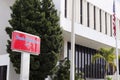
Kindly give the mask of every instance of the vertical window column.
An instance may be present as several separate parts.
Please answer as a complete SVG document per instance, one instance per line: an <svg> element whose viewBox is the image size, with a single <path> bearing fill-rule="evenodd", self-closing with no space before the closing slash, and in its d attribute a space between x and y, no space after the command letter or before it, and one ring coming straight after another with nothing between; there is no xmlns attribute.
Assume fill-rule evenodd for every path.
<svg viewBox="0 0 120 80"><path fill-rule="evenodd" d="M87 25L89 28L90 24L90 13L89 15L90 12L89 7L89 3L87 3Z"/></svg>
<svg viewBox="0 0 120 80"><path fill-rule="evenodd" d="M75 49L75 69L76 73L79 73L79 55L78 57L79 53L78 50L78 46L76 46Z"/></svg>
<svg viewBox="0 0 120 80"><path fill-rule="evenodd" d="M78 73L81 73L82 72L81 68L82 70L82 62L81 64L82 60L81 61L82 57L81 48L80 45L78 50L79 52L78 58L79 56L79 62L78 60L79 64L79 69ZM82 76L83 75L79 76L82 77Z"/></svg>
<svg viewBox="0 0 120 80"><path fill-rule="evenodd" d="M100 32L102 32L102 12L100 8L100 17L99 15L100 21Z"/></svg>
<svg viewBox="0 0 120 80"><path fill-rule="evenodd" d="M83 51L81 46L80 48L80 52L81 56L78 58L81 58L80 63L81 63L80 68L81 74L83 71L83 67L82 69L83 63L82 64L83 61L82 57L83 57L82 51ZM81 77L83 77L82 74Z"/></svg>
<svg viewBox="0 0 120 80"><path fill-rule="evenodd" d="M83 24L83 0L80 0L80 24Z"/></svg>
<svg viewBox="0 0 120 80"><path fill-rule="evenodd" d="M89 49L89 55L90 59L89 57L90 62L89 67L89 76L90 78L93 77L92 72L93 72L92 69L93 71L92 66L92 55L90 47Z"/></svg>
<svg viewBox="0 0 120 80"><path fill-rule="evenodd" d="M79 58L79 62L78 60L79 64L79 71L77 72L81 73L82 62L81 64L82 60L81 59L82 57L81 48L80 45L78 50L79 54L78 56ZM82 76L81 75L81 77L82 77Z"/></svg>
<svg viewBox="0 0 120 80"><path fill-rule="evenodd" d="M94 5L94 28L96 31L96 7Z"/></svg>
<svg viewBox="0 0 120 80"><path fill-rule="evenodd" d="M110 34L112 38L113 34L113 29L112 24L113 26L112 19L112 15L110 15Z"/></svg>
<svg viewBox="0 0 120 80"><path fill-rule="evenodd" d="M108 28L107 21L107 13L105 11L105 34L107 34L107 28L108 30L107 26Z"/></svg>
<svg viewBox="0 0 120 80"><path fill-rule="evenodd" d="M80 72L80 65L82 64L78 64L81 62L79 62L80 60L79 56L81 55L79 52L79 46L77 46L77 53L78 51L77 60L77 65L78 63L77 67L78 75Z"/></svg>
<svg viewBox="0 0 120 80"><path fill-rule="evenodd" d="M64 15L66 19L67 17L67 0L65 0L65 14Z"/></svg>
<svg viewBox="0 0 120 80"><path fill-rule="evenodd" d="M91 72L92 78L95 78L95 67L94 69L95 62L93 65L92 61L92 57L94 54L93 55L93 51L92 48L90 52L91 54Z"/></svg>
<svg viewBox="0 0 120 80"><path fill-rule="evenodd" d="M85 79L86 75L86 51L83 47L84 59L84 67L83 71L84 69L84 75L85 73L84 77Z"/></svg>

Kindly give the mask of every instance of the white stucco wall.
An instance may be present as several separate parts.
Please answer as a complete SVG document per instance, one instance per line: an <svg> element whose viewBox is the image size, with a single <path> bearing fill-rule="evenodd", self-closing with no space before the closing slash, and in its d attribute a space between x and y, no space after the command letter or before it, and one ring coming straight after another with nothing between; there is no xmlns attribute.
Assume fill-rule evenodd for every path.
<svg viewBox="0 0 120 80"><path fill-rule="evenodd" d="M7 80L20 80L20 75L18 73L17 75L14 69L13 64L10 62L9 68L10 66L9 75L9 79Z"/></svg>
<svg viewBox="0 0 120 80"><path fill-rule="evenodd" d="M11 6L13 4L14 0L0 0L0 54L5 54L6 52L6 47L8 36L5 31L5 27L9 26L8 20L10 19L10 11L11 13L9 6Z"/></svg>

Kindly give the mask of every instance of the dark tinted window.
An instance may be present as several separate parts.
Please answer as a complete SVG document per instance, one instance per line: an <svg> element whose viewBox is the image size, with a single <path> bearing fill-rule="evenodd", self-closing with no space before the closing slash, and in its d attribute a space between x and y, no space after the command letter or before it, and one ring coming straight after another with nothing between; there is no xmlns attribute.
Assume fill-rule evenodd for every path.
<svg viewBox="0 0 120 80"><path fill-rule="evenodd" d="M6 80L7 74L7 66L0 66L0 80Z"/></svg>
<svg viewBox="0 0 120 80"><path fill-rule="evenodd" d="M105 70L105 61L102 59L97 59L93 65L92 60L92 56L97 53L97 50L86 47L79 45L75 45L75 69L77 73L82 73L85 75L80 75L81 77L85 79L86 78L95 78L99 79L97 78L101 79L102 78L103 79L104 78ZM67 50L68 54L68 60L70 57L70 49L71 51L70 47L71 49L70 45L72 44L68 43L68 50L67 48L68 52ZM113 71L109 69L107 72L107 74L111 75L113 73L110 71Z"/></svg>

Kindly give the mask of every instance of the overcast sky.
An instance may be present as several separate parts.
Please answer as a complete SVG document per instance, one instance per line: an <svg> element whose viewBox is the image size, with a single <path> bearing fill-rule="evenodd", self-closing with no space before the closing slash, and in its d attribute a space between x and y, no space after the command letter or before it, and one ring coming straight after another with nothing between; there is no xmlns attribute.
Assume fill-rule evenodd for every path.
<svg viewBox="0 0 120 80"><path fill-rule="evenodd" d="M116 0L119 1L120 3L120 0Z"/></svg>

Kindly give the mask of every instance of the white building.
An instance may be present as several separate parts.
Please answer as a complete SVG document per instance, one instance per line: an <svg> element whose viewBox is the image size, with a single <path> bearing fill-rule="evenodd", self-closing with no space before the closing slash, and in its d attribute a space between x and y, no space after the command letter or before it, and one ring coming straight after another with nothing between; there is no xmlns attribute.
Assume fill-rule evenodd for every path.
<svg viewBox="0 0 120 80"><path fill-rule="evenodd" d="M103 78L103 74L104 70L102 67L105 65L103 60L98 60L95 65L90 65L91 61L91 57L96 51L98 49L102 47L115 47L115 39L113 35L113 31L114 32L112 27L113 23L112 24L113 6L113 0L75 0L76 5L75 6L75 41L76 45L75 54L75 58L76 72L82 72L86 75L82 77L99 78ZM16 74L13 67L9 60L9 56L6 51L6 47L8 36L5 31L5 27L8 26L10 26L8 22L9 18L10 20L10 15L11 11L9 7L13 4L15 0L1 0L0 3L0 66L6 66L8 67L0 67L1 70L0 70L2 73L2 69L4 68L6 71L5 75L6 77L7 78L2 80L19 80L19 75ZM71 26L72 0L53 0L55 4L55 6L58 11L58 13L60 17L60 25L63 29L64 43L64 52L62 56L65 57L70 57L70 38ZM116 22L118 35L118 39L120 39L120 2L116 0L116 15L117 19ZM118 40L118 47L120 50L120 40ZM94 66L99 67L97 70ZM95 68L92 68L89 66L93 66ZM89 68L90 68L91 71L88 71ZM0 75L1 76L3 74L0 74ZM101 66L96 66L99 65ZM88 68L84 68L87 67L88 67Z"/></svg>

